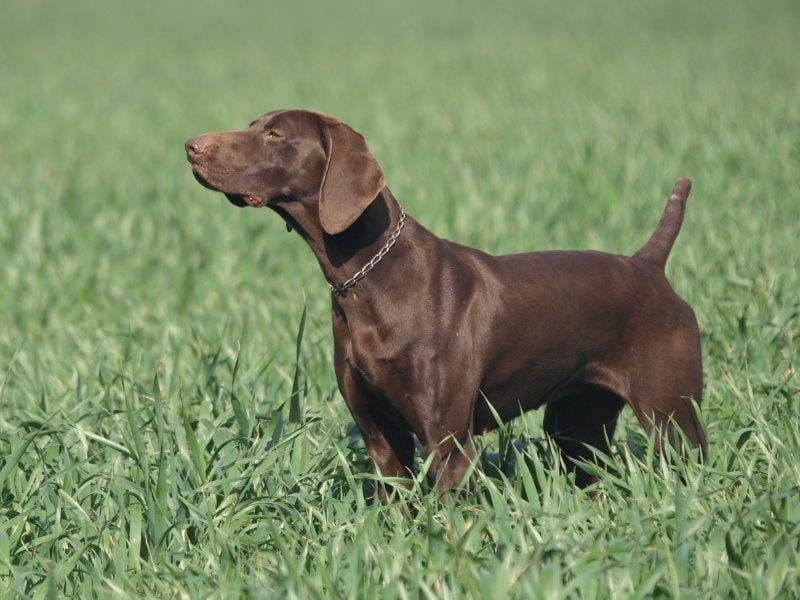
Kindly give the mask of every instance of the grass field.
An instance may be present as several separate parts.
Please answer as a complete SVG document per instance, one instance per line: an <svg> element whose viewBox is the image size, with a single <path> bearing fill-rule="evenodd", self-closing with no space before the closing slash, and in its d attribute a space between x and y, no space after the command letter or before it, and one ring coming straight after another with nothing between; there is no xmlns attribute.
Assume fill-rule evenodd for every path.
<svg viewBox="0 0 800 600"><path fill-rule="evenodd" d="M797 597L800 593L800 50L800 8L796 2L641 2L481 3L284 3L256 8L248 2L54 2L10 0L1 5L0 39L0 597L82 596L387 598ZM333 378L328 289L308 248L268 210L238 210L194 182L183 155L183 139L204 131L242 127L263 111L304 106L337 115L365 134L394 192L413 216L441 236L497 253L549 248L588 248L631 254L652 231L674 178L687 174L695 183L685 224L667 269L676 290L694 306L701 324L706 378L702 417L711 445L707 463L670 466L656 456L629 411L617 435L611 465L592 494L576 490L558 469L541 429L541 413L532 413L479 442L485 458L468 497L439 499L422 477L401 501L387 507L369 501L375 478Z"/></svg>

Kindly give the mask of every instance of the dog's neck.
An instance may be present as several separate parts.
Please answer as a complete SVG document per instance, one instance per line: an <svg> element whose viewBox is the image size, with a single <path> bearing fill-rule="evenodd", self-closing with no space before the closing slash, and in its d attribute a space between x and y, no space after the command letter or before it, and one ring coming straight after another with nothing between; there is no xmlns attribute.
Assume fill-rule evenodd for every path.
<svg viewBox="0 0 800 600"><path fill-rule="evenodd" d="M388 188L384 188L355 222L343 232L336 235L328 235L321 227L315 203L297 202L273 207L286 221L289 226L297 230L307 243L316 257L328 283L334 286L340 285L353 275L373 258L386 243L398 225L401 213L400 207ZM348 294L360 286L362 290L375 287L368 273ZM393 247L386 257L402 253L402 244L398 243L398 247ZM407 234L405 227L399 239Z"/></svg>

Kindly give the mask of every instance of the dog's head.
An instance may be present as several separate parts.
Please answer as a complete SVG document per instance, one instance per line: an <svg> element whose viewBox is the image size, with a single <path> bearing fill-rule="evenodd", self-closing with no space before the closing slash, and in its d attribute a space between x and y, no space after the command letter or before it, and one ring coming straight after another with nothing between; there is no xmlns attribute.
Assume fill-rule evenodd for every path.
<svg viewBox="0 0 800 600"><path fill-rule="evenodd" d="M323 230L332 235L341 233L356 220L384 187L383 173L361 134L333 117L305 110L282 110L268 113L252 122L247 129L204 134L188 140L185 144L186 153L196 179L206 187L223 193L236 206L269 206L276 208L285 203L304 203L309 213L316 215Z"/></svg>

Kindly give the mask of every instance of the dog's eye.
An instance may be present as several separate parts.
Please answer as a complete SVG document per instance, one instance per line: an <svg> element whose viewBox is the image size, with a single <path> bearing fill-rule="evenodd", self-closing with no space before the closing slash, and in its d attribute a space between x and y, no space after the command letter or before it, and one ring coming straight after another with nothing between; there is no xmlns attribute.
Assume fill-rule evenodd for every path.
<svg viewBox="0 0 800 600"><path fill-rule="evenodd" d="M273 130L269 130L266 134L266 137L271 140L276 140L281 138L282 137L277 131Z"/></svg>

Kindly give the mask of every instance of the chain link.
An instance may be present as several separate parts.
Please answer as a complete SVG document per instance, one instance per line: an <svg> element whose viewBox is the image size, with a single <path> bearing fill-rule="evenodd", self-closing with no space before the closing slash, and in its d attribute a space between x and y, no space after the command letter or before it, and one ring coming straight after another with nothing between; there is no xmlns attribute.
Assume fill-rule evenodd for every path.
<svg viewBox="0 0 800 600"><path fill-rule="evenodd" d="M342 295L350 288L352 287L380 262L390 250L396 242L405 223L406 215L402 206L398 204L400 211L400 215L398 223L392 234L387 241L377 253L358 271L352 276L340 285L329 284L330 291L335 294Z"/></svg>

